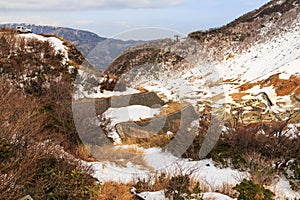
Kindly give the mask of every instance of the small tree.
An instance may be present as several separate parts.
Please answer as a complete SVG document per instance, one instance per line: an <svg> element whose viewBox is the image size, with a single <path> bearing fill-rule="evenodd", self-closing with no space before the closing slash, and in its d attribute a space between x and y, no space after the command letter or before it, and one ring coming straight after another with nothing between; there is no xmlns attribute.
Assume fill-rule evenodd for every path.
<svg viewBox="0 0 300 200"><path fill-rule="evenodd" d="M179 176L172 177L170 181L169 182L167 189L168 192L167 193L168 196L172 196L174 200L175 199L183 199L182 195L187 194L191 194L190 190L189 189L190 183L190 179L188 175L177 175Z"/></svg>

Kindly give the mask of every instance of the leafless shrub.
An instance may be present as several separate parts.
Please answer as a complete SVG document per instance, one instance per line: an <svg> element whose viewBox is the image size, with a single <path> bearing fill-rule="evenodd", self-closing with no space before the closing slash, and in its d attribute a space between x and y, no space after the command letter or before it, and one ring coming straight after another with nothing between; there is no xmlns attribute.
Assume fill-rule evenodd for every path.
<svg viewBox="0 0 300 200"><path fill-rule="evenodd" d="M44 42L34 39L25 39L16 35L14 31L5 31L0 33L0 74L0 157L0 199L18 199L29 193L35 199L85 199L92 198L96 192L94 185L95 181L89 174L91 169L80 164L74 156L84 158L91 158L86 149L82 148L74 125L71 106L72 100L72 75L68 70L68 63L63 63L62 53L54 51L49 42Z"/></svg>
<svg viewBox="0 0 300 200"><path fill-rule="evenodd" d="M251 179L254 183L262 185L270 185L276 174L276 172L273 166L273 161L256 153L252 153L250 154L243 155L243 157L245 161L245 169L250 172L251 178Z"/></svg>
<svg viewBox="0 0 300 200"><path fill-rule="evenodd" d="M24 93L12 87L6 82L0 81L0 171L1 176L0 195L1 199L18 199L29 193L35 199L46 199L52 197L65 199L73 196L72 199L92 197L93 193L92 191L94 179L87 175L89 169L81 165L77 161L70 158L71 162L66 158L62 159L56 155L62 156L61 148L58 148L64 140L59 138L56 133L47 128L48 117L40 112L41 102L33 96Z"/></svg>

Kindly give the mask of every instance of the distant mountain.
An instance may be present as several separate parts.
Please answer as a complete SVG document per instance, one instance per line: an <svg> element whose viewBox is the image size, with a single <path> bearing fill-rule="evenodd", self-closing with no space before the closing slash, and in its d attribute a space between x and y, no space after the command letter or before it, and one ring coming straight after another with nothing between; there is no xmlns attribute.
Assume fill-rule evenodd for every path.
<svg viewBox="0 0 300 200"><path fill-rule="evenodd" d="M32 29L33 33L40 34L54 34L64 38L76 46L93 66L101 71L103 71L117 56L127 48L144 42L142 41L125 41L108 38L101 37L94 33L87 31L69 28L61 27L46 26L30 24L21 23L21 24L14 23L12 24L4 24L0 25L2 27L14 28L17 26L22 25Z"/></svg>

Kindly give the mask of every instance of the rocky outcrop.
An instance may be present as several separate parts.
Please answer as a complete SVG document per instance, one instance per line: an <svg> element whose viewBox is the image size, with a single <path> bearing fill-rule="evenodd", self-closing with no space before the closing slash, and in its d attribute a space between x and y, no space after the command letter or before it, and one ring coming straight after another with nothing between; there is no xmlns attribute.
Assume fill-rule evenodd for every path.
<svg viewBox="0 0 300 200"><path fill-rule="evenodd" d="M121 138L129 138L133 137L138 138L149 138L157 134L162 133L164 134L168 131L178 134L187 133L188 131L187 129L191 127L191 122L199 118L192 105L188 105L180 110L173 113L168 114L162 117L146 120L135 122L126 122L120 123L116 125L116 129Z"/></svg>
<svg viewBox="0 0 300 200"><path fill-rule="evenodd" d="M139 144L148 143L154 143L154 146L164 142L162 141L158 142L156 141L158 137L162 140L167 137L168 138L168 142L162 146L165 150L171 153L176 156L181 157L192 143L196 136L193 131L193 122L197 120L196 124L199 119L199 115L195 111L192 105L188 105L175 112L166 114L164 116L137 122L125 122L117 124L116 127L117 133L119 134L123 141L127 142L134 141Z"/></svg>
<svg viewBox="0 0 300 200"><path fill-rule="evenodd" d="M106 111L109 107L115 108L126 107L132 105L139 105L151 107L160 106L164 105L164 102L158 97L156 93L152 92L142 92L144 93L131 94L129 95L115 96L107 98L97 99L83 99L79 101L74 102L73 105L76 109L77 110L82 112L86 111L90 112L92 110L86 109L89 108L94 109L96 115L100 115Z"/></svg>

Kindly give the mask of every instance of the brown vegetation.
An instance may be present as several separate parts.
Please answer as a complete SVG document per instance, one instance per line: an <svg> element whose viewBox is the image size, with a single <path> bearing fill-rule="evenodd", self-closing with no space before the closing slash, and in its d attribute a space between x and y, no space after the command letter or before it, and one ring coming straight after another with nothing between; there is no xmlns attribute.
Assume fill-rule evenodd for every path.
<svg viewBox="0 0 300 200"><path fill-rule="evenodd" d="M110 75L114 75L119 77L136 67L142 67L147 65L156 64L154 65L165 63L172 63L172 66L175 66L183 60L184 58L180 56L173 52L167 51L165 51L162 47L162 43L161 45L158 41L158 45L154 42L152 45L151 42L149 47L147 44L140 45L136 47L132 48L127 51L123 51L125 52L115 59L111 65L106 69L104 73Z"/></svg>
<svg viewBox="0 0 300 200"><path fill-rule="evenodd" d="M55 52L52 46L47 42L25 39L17 35L12 30L6 30L0 34L1 51L0 68L1 72L0 83L0 172L0 199L18 199L28 194L35 199L90 199L97 195L97 189L94 178L89 175L90 169L81 165L73 156L88 159L89 154L82 147L74 125L71 106L72 100L72 81L76 74L76 70L70 73L68 67L68 63L63 64L60 53Z"/></svg>
<svg viewBox="0 0 300 200"><path fill-rule="evenodd" d="M92 67L86 60L82 54L76 47L76 46L71 43L63 38L53 34L41 34L42 36L47 37L54 37L59 39L59 40L63 41L63 45L67 47L68 55L69 59L73 62L71 63L75 64L76 66L83 65L84 63L85 67Z"/></svg>
<svg viewBox="0 0 300 200"><path fill-rule="evenodd" d="M97 199L102 200L130 200L134 199L133 193L132 195L130 192L130 185L117 183L115 182L107 182L100 186L99 193Z"/></svg>
<svg viewBox="0 0 300 200"><path fill-rule="evenodd" d="M3 83L6 82L11 84L11 86L6 86L25 92L34 102L35 100L39 111L45 119L43 131L47 131L55 135L56 140L68 151L75 154L77 147L80 143L73 120L71 104L72 102L72 81L77 74L76 69L70 73L68 67L68 63L62 64L63 57L59 52L55 52L54 49L49 42L43 42L36 39L25 39L19 36L13 30L7 30L6 32L2 32L0 36L0 42L6 45L1 45L2 59L0 59L0 67Z"/></svg>
<svg viewBox="0 0 300 200"><path fill-rule="evenodd" d="M174 102L172 101L168 103L164 106L163 106L161 111L159 115L157 115L157 117L161 117L167 115L169 115L173 113L178 112L184 108L190 105L191 104L184 102L185 103Z"/></svg>
<svg viewBox="0 0 300 200"><path fill-rule="evenodd" d="M147 132L145 131L144 137L142 138L132 137L128 137L124 138L123 143L124 144L135 144L141 147L147 148L160 147L164 147L169 143L172 138L172 136L170 136L165 133L161 133L157 134L153 133L153 136L146 137L149 132ZM141 131L142 130L138 130L140 134Z"/></svg>
<svg viewBox="0 0 300 200"><path fill-rule="evenodd" d="M120 166L125 167L129 161L134 164L140 166L146 166L146 163L144 159L143 152L137 148L133 147L125 148L119 148L111 145L101 146L97 146L95 145L90 147L90 151L91 151L93 156L99 161L114 163L116 163Z"/></svg>
<svg viewBox="0 0 300 200"><path fill-rule="evenodd" d="M56 198L65 199L69 198L76 199L88 199L92 197L95 180L87 174L89 169L81 165L71 158L60 158L56 156L61 154L59 145L68 143L65 138L47 127L51 122L45 114L41 110L41 103L31 95L29 95L10 87L7 83L1 81L0 84L0 170L1 177L0 194L1 199L18 199L25 195L29 194L35 199L41 199Z"/></svg>
<svg viewBox="0 0 300 200"><path fill-rule="evenodd" d="M285 173L285 168L290 160L299 159L300 145L299 141L300 141L299 133L291 131L287 126L299 113L294 113L285 121L280 122L264 123L240 124L233 129L230 129L222 135L218 143L210 154L211 158L222 166L232 166L232 167L248 171L251 175L252 181L257 184L266 185L270 185L276 174Z"/></svg>
<svg viewBox="0 0 300 200"><path fill-rule="evenodd" d="M299 160L300 150L300 139L299 130L293 130L288 127L288 124L293 123L298 123L300 112L298 111L293 111L285 121L273 122L264 122L262 119L252 123L243 124L242 121L237 123L234 127L230 127L230 123L225 123L227 130L224 130L217 144L207 157L213 159L220 167L231 167L247 171L251 174L252 180L254 183L262 185L270 185L272 181L277 174L284 174L290 160ZM198 154L205 137L207 137L207 131L210 125L210 115L206 116L203 116L199 123L199 128L192 145L189 147L184 156L195 160L199 159ZM297 188L297 181L296 183L292 177L291 181ZM299 166L295 164L293 168L298 170Z"/></svg>
<svg viewBox="0 0 300 200"><path fill-rule="evenodd" d="M249 95L251 94L249 93L233 93L229 95L233 98L232 99L236 100L234 99L242 99L242 97Z"/></svg>

